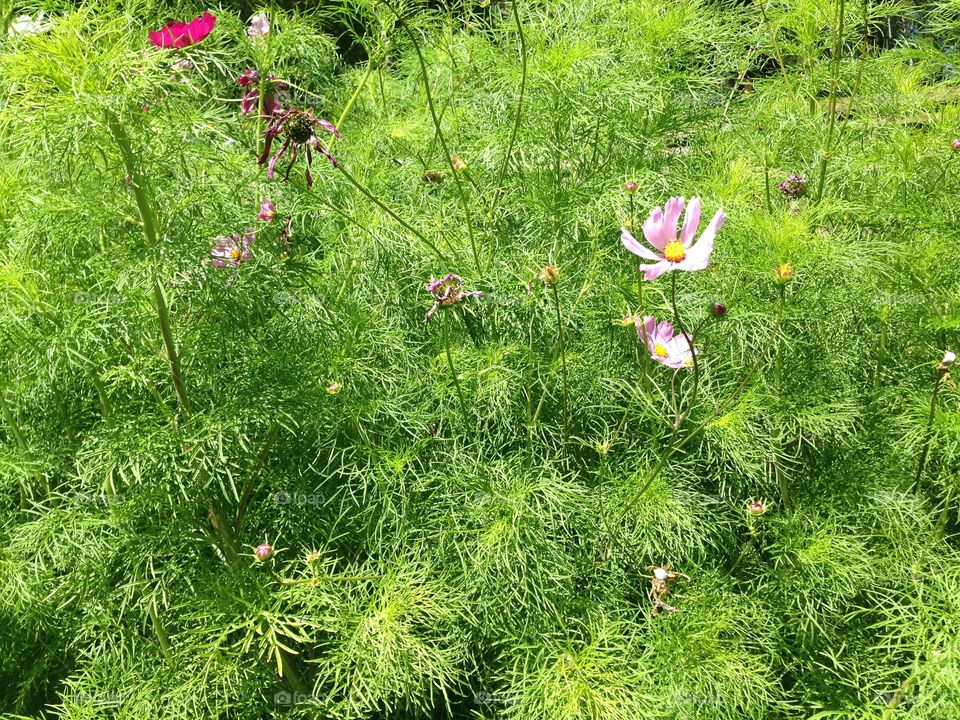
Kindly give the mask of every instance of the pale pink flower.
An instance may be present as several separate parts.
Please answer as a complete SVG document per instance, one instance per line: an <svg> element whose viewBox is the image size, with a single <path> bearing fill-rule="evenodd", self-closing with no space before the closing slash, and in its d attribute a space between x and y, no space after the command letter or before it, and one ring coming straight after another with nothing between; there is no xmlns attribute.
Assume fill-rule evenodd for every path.
<svg viewBox="0 0 960 720"><path fill-rule="evenodd" d="M218 268L229 267L238 268L242 263L253 259L252 249L255 239L255 234L252 229L248 229L242 235L238 233L228 237L220 236L215 239L219 242L210 250L212 258L210 262L213 266Z"/></svg>
<svg viewBox="0 0 960 720"><path fill-rule="evenodd" d="M260 207L260 211L258 215L258 219L269 222L273 220L276 214L275 208L271 200L267 198L263 200Z"/></svg>
<svg viewBox="0 0 960 720"><path fill-rule="evenodd" d="M726 216L720 208L695 244L694 239L700 222L701 202L698 197L692 197L678 236L678 224L685 205L684 197L671 197L662 209L658 207L651 210L649 216L642 226L644 235L652 250L639 243L626 228L622 228L621 242L630 252L653 264L641 264L646 280L653 281L665 273L675 270L695 271L704 269L708 266L716 234L725 222Z"/></svg>
<svg viewBox="0 0 960 720"><path fill-rule="evenodd" d="M266 13L260 13L251 17L247 30L247 33L250 38L256 38L266 36L270 31L270 23Z"/></svg>
<svg viewBox="0 0 960 720"><path fill-rule="evenodd" d="M675 369L692 367L693 361L693 354L687 341L682 334L675 334L674 328L670 322L664 320L658 324L654 316L646 316L642 320L636 319L636 326L638 334L649 352L652 359L661 364Z"/></svg>

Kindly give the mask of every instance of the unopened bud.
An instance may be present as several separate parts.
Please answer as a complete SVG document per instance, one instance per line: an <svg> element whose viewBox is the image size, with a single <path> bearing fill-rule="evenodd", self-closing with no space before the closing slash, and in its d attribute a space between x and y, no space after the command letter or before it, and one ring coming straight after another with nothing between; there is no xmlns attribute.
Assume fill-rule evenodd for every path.
<svg viewBox="0 0 960 720"><path fill-rule="evenodd" d="M257 546L254 552L256 558L261 561L264 561L270 558L274 550L273 546L267 543L265 543Z"/></svg>
<svg viewBox="0 0 960 720"><path fill-rule="evenodd" d="M761 515L767 512L768 506L762 501L755 501L748 503L747 507L747 511L750 515L754 515L756 516Z"/></svg>
<svg viewBox="0 0 960 720"><path fill-rule="evenodd" d="M955 152L960 152L960 138L952 140L952 147Z"/></svg>
<svg viewBox="0 0 960 720"><path fill-rule="evenodd" d="M462 160L459 156L454 154L450 158L450 162L453 169L458 172L465 170L467 166L466 162Z"/></svg>
<svg viewBox="0 0 960 720"><path fill-rule="evenodd" d="M782 262L784 263L778 263L774 273L776 282L781 285L786 285L794 279L795 275L795 271L794 266L790 263Z"/></svg>
<svg viewBox="0 0 960 720"><path fill-rule="evenodd" d="M718 302L716 302L711 305L710 311L712 316L719 319L724 317L727 312L727 308L725 304Z"/></svg>
<svg viewBox="0 0 960 720"><path fill-rule="evenodd" d="M634 181L626 181L623 186L625 192L629 193L633 193L637 192L638 188L638 183Z"/></svg>

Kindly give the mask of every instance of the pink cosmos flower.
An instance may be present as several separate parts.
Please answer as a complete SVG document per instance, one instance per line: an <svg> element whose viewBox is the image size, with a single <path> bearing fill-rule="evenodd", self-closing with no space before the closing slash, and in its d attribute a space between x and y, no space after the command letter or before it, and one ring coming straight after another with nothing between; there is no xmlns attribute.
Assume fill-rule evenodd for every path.
<svg viewBox="0 0 960 720"><path fill-rule="evenodd" d="M262 12L251 17L247 30L247 34L251 39L266 36L270 30L270 23L267 15Z"/></svg>
<svg viewBox="0 0 960 720"><path fill-rule="evenodd" d="M206 11L201 17L197 17L188 22L169 21L161 30L149 32L148 36L149 42L160 48L182 48L199 42L209 35L216 22L216 17Z"/></svg>
<svg viewBox="0 0 960 720"><path fill-rule="evenodd" d="M264 199L261 204L258 219L269 222L273 220L276 214L274 205L270 199Z"/></svg>
<svg viewBox="0 0 960 720"><path fill-rule="evenodd" d="M642 226L645 238L656 252L640 244L626 228L622 228L621 241L627 250L643 259L650 261L654 264L641 264L646 280L653 281L665 273L675 270L695 271L704 269L708 266L715 236L726 220L726 215L719 209L696 243L692 243L700 222L701 204L699 197L691 198L678 239L677 232L679 219L684 209L685 201L683 197L671 197L662 209L658 207L651 210L649 216Z"/></svg>
<svg viewBox="0 0 960 720"><path fill-rule="evenodd" d="M658 324L654 316L646 316L641 320L637 318L636 325L638 334L650 353L650 357L656 362L675 369L692 367L693 361L693 355L690 346L682 334L674 335L674 329L671 323L667 321L663 321Z"/></svg>
<svg viewBox="0 0 960 720"><path fill-rule="evenodd" d="M472 291L464 291L461 286L462 278L455 274L450 273L439 280L432 276L430 282L426 285L426 289L432 296L435 302L425 316L423 322L427 323L438 309L442 307L448 307L458 304L471 297L482 297L484 293L478 290Z"/></svg>
<svg viewBox="0 0 960 720"><path fill-rule="evenodd" d="M253 259L252 249L255 239L255 233L252 229L248 229L242 234L235 234L229 237L221 236L217 238L218 243L210 251L212 258L210 262L215 267L222 268L227 267L238 268L242 263Z"/></svg>
<svg viewBox="0 0 960 720"><path fill-rule="evenodd" d="M273 179L276 163L290 151L290 160L284 175L284 180L288 179L293 166L301 149L306 153L306 179L308 187L312 186L313 180L311 172L312 158L312 150L316 150L324 154L335 168L339 163L315 135L315 127L320 126L338 138L342 137L336 127L325 119L316 117L311 109L303 110L292 108L278 108L272 115L270 123L264 134L266 140L263 151L258 161L260 165L267 163L269 158L267 177ZM270 157L273 142L276 137L283 137L283 144L279 152Z"/></svg>

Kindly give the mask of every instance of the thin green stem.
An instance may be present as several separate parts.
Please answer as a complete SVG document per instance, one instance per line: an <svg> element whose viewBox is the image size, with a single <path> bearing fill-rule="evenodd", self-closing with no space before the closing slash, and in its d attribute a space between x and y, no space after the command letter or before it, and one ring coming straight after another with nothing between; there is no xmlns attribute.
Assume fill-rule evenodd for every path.
<svg viewBox="0 0 960 720"><path fill-rule="evenodd" d="M565 465L567 462L567 449L569 438L569 414L568 391L568 378L565 345L565 332L562 319L558 289L555 282L552 287L555 304L556 319L558 330L558 339L561 361L563 422L564 426L562 450Z"/></svg>
<svg viewBox="0 0 960 720"><path fill-rule="evenodd" d="M454 165L451 153L443 133L433 97L427 66L418 41L415 35L400 13L389 0L385 0L385 4L389 7L396 17L399 24L409 38L419 63L422 74L428 108L440 143L455 184L459 198L463 208L468 236L477 272L482 272L481 263L474 233L472 215L468 199L457 169Z"/></svg>
<svg viewBox="0 0 960 720"><path fill-rule="evenodd" d="M917 469L913 483L910 488L912 492L918 489L921 481L928 457L933 436L933 426L936 413L937 401L942 381L948 370L944 367L938 368L930 403L925 432Z"/></svg>
<svg viewBox="0 0 960 720"><path fill-rule="evenodd" d="M448 258L444 254L436 245L397 214L381 201L371 192L350 174L342 164L338 163L336 168L345 178L352 185L366 197L385 212L400 225L413 234L426 246L436 254L439 258L445 262L449 262Z"/></svg>
<svg viewBox="0 0 960 720"><path fill-rule="evenodd" d="M447 363L449 372L454 384L463 416L465 420L469 421L470 417L462 389L452 358L449 328L450 319L449 318L450 312L443 312L443 338Z"/></svg>
<svg viewBox="0 0 960 720"><path fill-rule="evenodd" d="M773 329L769 338L753 366L749 369L743 380L723 404L714 409L713 416L706 419L698 425L676 445L670 444L649 474L644 484L632 495L615 520L613 525L617 525L627 514L645 493L656 479L668 460L707 428L714 417L721 415L740 395L761 365L777 338L782 320L785 299L785 295L781 290L777 316Z"/></svg>
<svg viewBox="0 0 960 720"><path fill-rule="evenodd" d="M503 184L512 155L514 146L521 122L523 105L528 69L528 61L524 31L517 7L518 0L512 0L511 7L514 21L518 32L521 58L521 76L517 99L516 111L514 121L503 162L500 168L492 202L488 216L492 222L496 209L503 192Z"/></svg>
<svg viewBox="0 0 960 720"><path fill-rule="evenodd" d="M839 68L843 45L846 0L839 0L838 11L838 25L833 50L831 77L831 85L828 102L828 125L824 148L821 154L819 169L819 179L814 203L819 203L822 199L825 187L826 176L833 147L833 139L836 122L836 107L839 82Z"/></svg>

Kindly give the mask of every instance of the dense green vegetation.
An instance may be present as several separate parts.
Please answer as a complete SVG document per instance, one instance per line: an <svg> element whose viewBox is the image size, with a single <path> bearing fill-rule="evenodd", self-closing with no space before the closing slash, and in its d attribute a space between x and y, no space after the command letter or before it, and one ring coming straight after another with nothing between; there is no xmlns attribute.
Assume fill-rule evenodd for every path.
<svg viewBox="0 0 960 720"><path fill-rule="evenodd" d="M914 5L876 0L518 0L430 5L397 0L217 7L111 0L0 7L0 711L3 718L955 719L960 716L960 395L948 351L960 351L960 1ZM648 281L621 240L621 226L649 248L643 225L673 195L702 200L701 234L723 208L707 268L674 271ZM182 47L160 48L147 39L170 19L188 21L208 9L217 18ZM269 179L265 162L288 144L315 140L308 184L306 146L284 180L292 146ZM660 247L666 264L689 263L706 245ZM673 322L674 337L648 337L644 316Z"/></svg>

